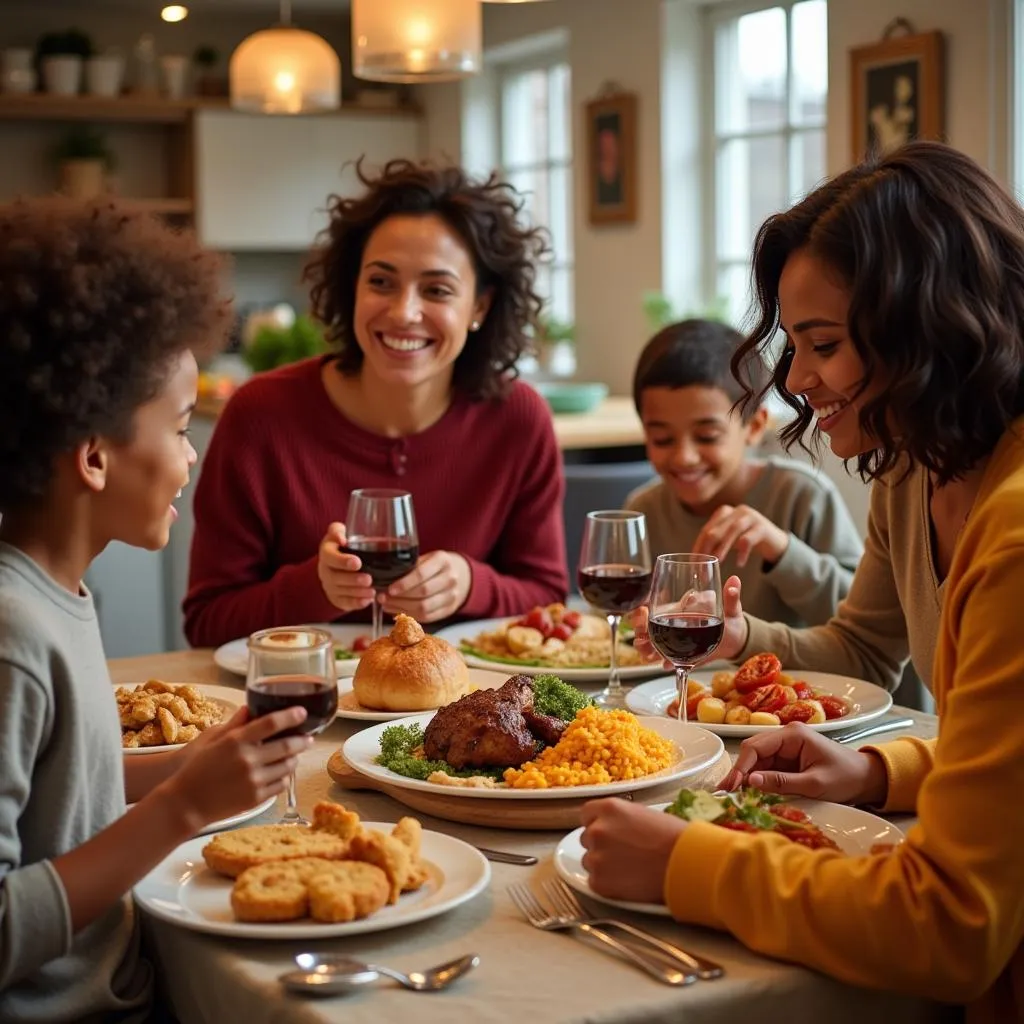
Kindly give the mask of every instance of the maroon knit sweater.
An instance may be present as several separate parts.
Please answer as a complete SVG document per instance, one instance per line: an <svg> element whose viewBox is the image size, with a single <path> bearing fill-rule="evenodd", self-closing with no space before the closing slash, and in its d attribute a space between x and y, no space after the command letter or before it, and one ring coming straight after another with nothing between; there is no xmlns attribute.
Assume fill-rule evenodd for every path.
<svg viewBox="0 0 1024 1024"><path fill-rule="evenodd" d="M564 476L550 415L542 398L529 386L518 381L502 401L472 401L458 396L440 421L421 433L400 439L388 439L353 424L331 402L320 380L321 357L255 376L232 397L221 415L202 466L194 498L195 530L191 551L189 591L183 605L186 636L194 646L218 645L268 626L344 619L325 597L317 576L317 549L330 521L345 521L349 492L362 487L400 487L412 493L422 555L437 549L456 551L467 558L472 570L471 590L457 617L463 619L521 614L535 605L564 599L568 589L562 510Z"/></svg>

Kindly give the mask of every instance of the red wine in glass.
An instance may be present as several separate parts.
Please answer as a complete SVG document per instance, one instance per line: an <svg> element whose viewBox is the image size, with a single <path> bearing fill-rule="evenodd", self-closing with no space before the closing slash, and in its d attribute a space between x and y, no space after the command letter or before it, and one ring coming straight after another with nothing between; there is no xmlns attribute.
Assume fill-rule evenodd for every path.
<svg viewBox="0 0 1024 1024"><path fill-rule="evenodd" d="M620 682L617 659L618 628L621 616L641 606L647 598L652 579L651 562L644 514L626 510L601 510L587 513L582 539L577 580L582 596L593 606L603 612L609 625L610 647L608 684L595 701L602 707L624 707L625 692Z"/></svg>
<svg viewBox="0 0 1024 1024"><path fill-rule="evenodd" d="M622 615L640 607L647 600L653 574L650 568L627 564L588 565L578 570L578 584L582 595L588 602L605 612Z"/></svg>
<svg viewBox="0 0 1024 1024"><path fill-rule="evenodd" d="M247 706L252 716L258 717L297 705L305 708L307 713L305 721L295 728L275 734L279 737L317 732L332 721L337 710L338 694L336 683L317 676L296 674L290 675L270 676L255 680L247 686Z"/></svg>
<svg viewBox="0 0 1024 1024"><path fill-rule="evenodd" d="M410 544L391 538L364 538L352 541L342 548L344 552L356 555L362 562L361 570L371 576L374 588L379 591L385 590L391 584L404 576L415 567L419 554L418 544Z"/></svg>
<svg viewBox="0 0 1024 1024"><path fill-rule="evenodd" d="M671 614L656 615L649 620L649 632L651 641L660 653L674 663L698 664L709 656L720 644L724 631L724 622L721 618L697 613L680 612Z"/></svg>
<svg viewBox="0 0 1024 1024"><path fill-rule="evenodd" d="M675 666L676 686L679 696L677 718L686 720L687 693L689 673L694 667L707 659L718 647L724 635L724 614L718 558L700 553L670 553L657 556L651 588L648 624L650 640L654 648Z"/></svg>

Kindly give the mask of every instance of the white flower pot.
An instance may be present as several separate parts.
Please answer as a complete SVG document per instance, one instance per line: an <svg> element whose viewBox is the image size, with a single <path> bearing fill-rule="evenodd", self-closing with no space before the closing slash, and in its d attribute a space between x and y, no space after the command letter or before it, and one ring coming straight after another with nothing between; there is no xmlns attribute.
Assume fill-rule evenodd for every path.
<svg viewBox="0 0 1024 1024"><path fill-rule="evenodd" d="M160 58L160 64L163 81L163 90L166 96L171 99L183 99L186 93L188 65L188 60L185 56L173 55L167 55Z"/></svg>
<svg viewBox="0 0 1024 1024"><path fill-rule="evenodd" d="M86 63L85 71L86 89L90 95L106 97L116 97L120 94L125 70L125 62L122 56L115 54L109 54L90 58Z"/></svg>
<svg viewBox="0 0 1024 1024"><path fill-rule="evenodd" d="M81 57L68 55L46 57L42 62L42 71L44 84L47 92L57 95L77 95L80 91L82 82L83 62Z"/></svg>
<svg viewBox="0 0 1024 1024"><path fill-rule="evenodd" d="M103 194L106 187L106 169L104 161L98 160L82 159L78 160L66 160L60 164L60 191L71 198L83 200L95 198Z"/></svg>
<svg viewBox="0 0 1024 1024"><path fill-rule="evenodd" d="M37 82L37 76L33 66L33 54L31 50L26 48L9 48L0 52L0 91L7 93L29 93L35 90Z"/></svg>

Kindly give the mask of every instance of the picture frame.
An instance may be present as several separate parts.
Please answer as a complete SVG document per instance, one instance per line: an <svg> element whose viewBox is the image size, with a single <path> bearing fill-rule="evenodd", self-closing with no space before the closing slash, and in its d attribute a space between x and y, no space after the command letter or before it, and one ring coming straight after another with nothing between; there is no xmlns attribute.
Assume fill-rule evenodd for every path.
<svg viewBox="0 0 1024 1024"><path fill-rule="evenodd" d="M852 48L850 54L852 113L852 158L857 162L869 153L884 153L911 139L942 139L945 130L944 41L942 32L932 31L890 37L873 44Z"/></svg>
<svg viewBox="0 0 1024 1024"><path fill-rule="evenodd" d="M589 223L595 225L636 223L637 215L637 95L626 91L599 96L585 104L586 134L588 149L587 167L589 199Z"/></svg>

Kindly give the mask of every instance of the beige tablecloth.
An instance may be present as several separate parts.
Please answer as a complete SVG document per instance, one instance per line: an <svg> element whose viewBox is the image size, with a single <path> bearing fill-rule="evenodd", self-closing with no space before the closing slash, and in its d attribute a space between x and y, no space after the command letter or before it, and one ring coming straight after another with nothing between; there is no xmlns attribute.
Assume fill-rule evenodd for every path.
<svg viewBox="0 0 1024 1024"><path fill-rule="evenodd" d="M852 988L810 971L762 958L724 934L681 925L668 919L626 915L651 930L725 965L725 977L676 989L659 983L631 966L564 933L543 933L528 926L505 894L508 884L553 878L551 853L562 833L505 831L455 824L418 814L425 828L442 831L477 845L535 855L541 859L536 868L493 864L490 889L465 906L418 925L348 939L312 943L233 941L203 935L146 917L151 946L174 1009L183 1024L238 1022L249 1024L414 1022L420 1024L507 1022L546 1024L577 1022L724 1024L735 1021L788 1024L821 1020L842 1024L906 1024L954 1019L949 1011L924 1001ZM312 949L342 953L405 970L422 969L471 952L480 955L481 966L444 994L417 994L389 982L349 995L316 1000L286 993L277 980L296 952ZM318 799L333 798L355 808L365 820L395 821L405 810L386 795L340 792L325 771L326 760L362 723L338 720L302 758L299 777L299 804L306 812ZM242 680L217 671L205 651L112 661L114 682L136 681L153 676L175 681L213 682L242 687ZM925 737L935 735L935 716L909 711L917 724L910 732ZM713 773L724 774L724 762ZM909 819L895 819L904 828ZM277 808L265 818L275 820Z"/></svg>

